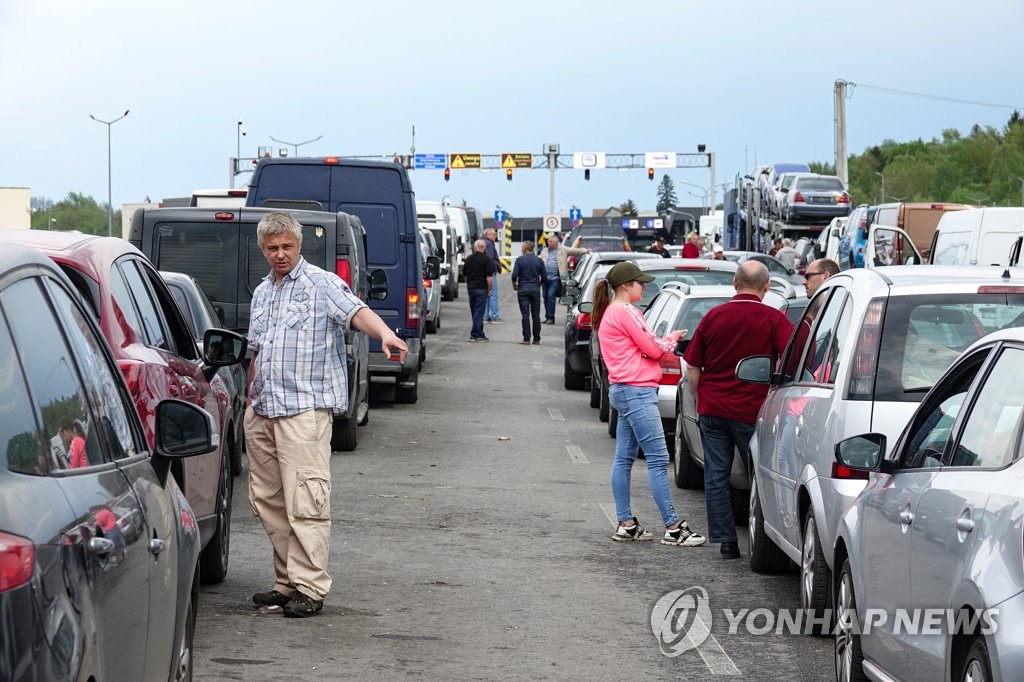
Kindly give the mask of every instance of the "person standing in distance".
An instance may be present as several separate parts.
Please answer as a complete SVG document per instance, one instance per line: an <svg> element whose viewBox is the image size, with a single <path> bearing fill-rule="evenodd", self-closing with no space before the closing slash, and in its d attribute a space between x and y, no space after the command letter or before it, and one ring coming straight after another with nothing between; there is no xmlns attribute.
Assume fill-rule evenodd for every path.
<svg viewBox="0 0 1024 682"><path fill-rule="evenodd" d="M250 467L250 501L254 514L259 517L272 543L275 583L270 591L257 593L251 598L258 606L281 606L286 617L308 617L319 613L333 581L327 572L331 524L330 507L331 478L330 469L332 417L349 407L343 332L352 326L381 341L384 352L403 361L409 349L377 314L356 297L342 279L311 264L301 256L302 232L300 224L287 212L270 212L257 225L258 244L272 270L253 292L248 340L251 353L248 396L244 427Z"/></svg>
<svg viewBox="0 0 1024 682"><path fill-rule="evenodd" d="M490 258L494 266L494 274L485 312L484 321L493 323L501 322L498 297L498 276L501 271L501 262L496 249L497 233L494 228L488 228L484 233L486 251L486 255Z"/></svg>
<svg viewBox="0 0 1024 682"><path fill-rule="evenodd" d="M699 258L701 254L700 237L696 232L691 232L688 236L687 242L683 246L681 254L681 257L686 258Z"/></svg>
<svg viewBox="0 0 1024 682"><path fill-rule="evenodd" d="M491 340L484 334L483 326L485 311L494 280L494 262L485 254L487 241L479 238L473 245L473 253L465 259L463 267L472 319L472 324L469 341L474 342Z"/></svg>
<svg viewBox="0 0 1024 682"><path fill-rule="evenodd" d="M686 521L679 518L673 502L667 472L669 457L657 404L657 389L661 375L660 358L673 354L678 339L685 336L686 330L672 331L663 338L655 337L635 303L641 299L646 283L653 281L653 276L643 273L631 260L615 264L604 278L596 284L592 316L594 331L598 333L609 382L609 401L618 412L615 453L611 474L611 486L615 501L618 526L611 539L621 542L653 540L653 535L639 524L630 507L631 472L640 448L645 452L649 486L666 528L661 544L681 546L705 545L706 539L690 529Z"/></svg>
<svg viewBox="0 0 1024 682"><path fill-rule="evenodd" d="M540 314L540 298L542 289L546 287L547 277L544 262L534 254L534 241L527 240L522 243L522 255L516 259L511 276L512 289L517 291L517 297L522 319L523 340L519 343L526 345L531 344L531 322L532 324L532 343L539 346L541 325Z"/></svg>
<svg viewBox="0 0 1024 682"><path fill-rule="evenodd" d="M664 258L671 258L671 254L665 246L665 239L664 235L658 235L649 249L649 252L657 254Z"/></svg>
<svg viewBox="0 0 1024 682"><path fill-rule="evenodd" d="M541 257L545 264L547 279L544 293L545 299L545 317L544 324L555 324L555 312L557 300L562 290L563 283L568 277L568 260L569 256L586 254L590 252L590 248L577 248L560 245L557 235L552 235L547 238L547 249Z"/></svg>
<svg viewBox="0 0 1024 682"><path fill-rule="evenodd" d="M698 421L705 458L704 475L709 534L712 543L720 543L721 557L736 560L740 555L731 503L731 488L729 482L734 453L738 450L745 463L750 457L749 443L753 435L759 410L767 394L768 386L738 381L734 376L736 365L746 356L769 355L774 365L786 347L793 329L785 314L761 302L769 287L769 273L766 266L756 261L747 261L739 266L734 278L735 296L728 302L712 308L700 321L684 355L689 386L697 401Z"/></svg>

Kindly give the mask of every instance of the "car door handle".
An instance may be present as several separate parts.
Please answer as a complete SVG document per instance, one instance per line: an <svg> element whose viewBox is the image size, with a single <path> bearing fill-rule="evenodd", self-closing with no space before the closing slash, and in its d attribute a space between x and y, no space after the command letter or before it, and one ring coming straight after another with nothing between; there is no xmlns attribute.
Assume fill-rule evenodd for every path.
<svg viewBox="0 0 1024 682"><path fill-rule="evenodd" d="M900 513L900 519L901 523L905 525L909 525L913 522L914 518L914 514L909 511L904 511Z"/></svg>
<svg viewBox="0 0 1024 682"><path fill-rule="evenodd" d="M93 537L88 541L87 546L89 551L94 554L102 556L109 554L114 550L115 546L114 542L106 538L98 537Z"/></svg>
<svg viewBox="0 0 1024 682"><path fill-rule="evenodd" d="M802 429L804 422L804 418L802 414L798 418L796 424L794 432L794 436L798 438Z"/></svg>
<svg viewBox="0 0 1024 682"><path fill-rule="evenodd" d="M149 551L154 555L159 555L166 547L166 542L160 539L154 538L149 541L148 546Z"/></svg>
<svg viewBox="0 0 1024 682"><path fill-rule="evenodd" d="M956 522L956 527L959 532L967 533L972 531L974 527L974 523L972 519L968 518L958 518Z"/></svg>

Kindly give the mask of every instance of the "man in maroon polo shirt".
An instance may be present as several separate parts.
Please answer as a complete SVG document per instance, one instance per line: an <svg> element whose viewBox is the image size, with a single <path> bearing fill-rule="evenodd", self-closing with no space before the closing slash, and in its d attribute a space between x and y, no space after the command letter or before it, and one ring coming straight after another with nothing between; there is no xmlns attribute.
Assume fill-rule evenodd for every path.
<svg viewBox="0 0 1024 682"><path fill-rule="evenodd" d="M711 309L699 323L685 353L688 383L697 400L697 409L704 456L705 492L710 542L721 544L720 551L723 558L734 559L740 556L731 504L730 476L734 454L738 450L745 464L750 458L749 442L754 433L758 412L767 394L767 386L739 381L733 376L738 362L748 356L769 355L774 364L784 351L793 329L785 314L761 302L769 287L769 272L761 262L747 261L739 266L734 279L736 294L729 302Z"/></svg>

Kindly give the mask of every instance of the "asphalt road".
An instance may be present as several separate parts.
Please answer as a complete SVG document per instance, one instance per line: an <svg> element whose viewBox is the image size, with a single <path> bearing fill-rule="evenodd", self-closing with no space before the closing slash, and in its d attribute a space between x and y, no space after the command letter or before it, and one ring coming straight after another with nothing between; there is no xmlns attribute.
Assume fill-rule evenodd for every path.
<svg viewBox="0 0 1024 682"><path fill-rule="evenodd" d="M721 561L717 546L686 548L659 545L660 520L648 489L644 459L635 464L632 489L634 513L657 535L654 543L612 543L614 508L608 479L615 446L585 393L564 390L562 325L544 326L541 346L522 346L517 305L506 274L501 282L503 324L485 325L491 343L468 343L469 313L464 284L459 300L444 303L441 330L427 337L428 351L416 405L393 405L387 384L375 384L369 424L360 429L357 451L333 454L331 574L335 583L320 616L300 620L259 613L249 598L273 584L270 544L248 505L246 474L236 480L229 575L221 585L202 588L195 651L197 680L500 679L833 680L832 639L764 631L769 612L799 606L798 575L760 576L749 570L745 529L740 528L741 561ZM691 643L707 624L711 633L696 650L665 656L651 626L653 607L670 591L707 592L706 609L677 613L690 625ZM706 530L703 492L673 488L677 507L695 530ZM725 610L768 609L757 618L741 620L732 634Z"/></svg>

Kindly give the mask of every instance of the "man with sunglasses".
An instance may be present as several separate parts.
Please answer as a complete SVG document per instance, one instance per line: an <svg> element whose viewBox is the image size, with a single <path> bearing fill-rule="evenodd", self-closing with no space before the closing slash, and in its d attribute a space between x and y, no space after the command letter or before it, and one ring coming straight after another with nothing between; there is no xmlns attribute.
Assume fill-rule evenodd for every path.
<svg viewBox="0 0 1024 682"><path fill-rule="evenodd" d="M823 258L814 261L808 265L804 275L804 285L807 298L810 299L826 279L840 272L839 266L834 260Z"/></svg>

